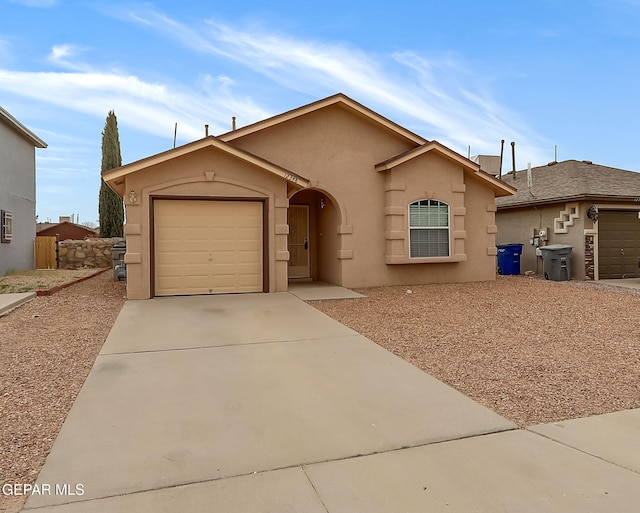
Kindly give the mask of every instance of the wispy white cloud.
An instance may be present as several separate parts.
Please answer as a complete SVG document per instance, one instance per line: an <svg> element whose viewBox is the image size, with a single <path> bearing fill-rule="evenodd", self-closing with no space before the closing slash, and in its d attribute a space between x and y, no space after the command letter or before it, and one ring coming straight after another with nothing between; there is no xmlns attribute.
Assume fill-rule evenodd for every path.
<svg viewBox="0 0 640 513"><path fill-rule="evenodd" d="M525 124L480 88L481 78L451 57L427 58L411 51L398 52L392 55L382 55L367 52L349 45L332 42L307 40L272 33L260 27L253 26L248 30L210 19L199 25L181 23L153 10L128 13L125 19L151 27L173 38L194 51L232 60L286 89L297 91L317 98L340 91L391 117L399 118L428 138L435 138L463 152L470 144L474 152L496 151L502 138L519 141L520 152L525 159L540 161L540 146L547 144L534 134L529 134Z"/></svg>
<svg viewBox="0 0 640 513"><path fill-rule="evenodd" d="M70 44L54 45L48 57L48 61L54 65L73 70L89 70L89 67L82 63L77 61L78 56L85 51L85 49L76 45Z"/></svg>
<svg viewBox="0 0 640 513"><path fill-rule="evenodd" d="M58 47L51 55L66 62L68 67L88 70L80 72L29 72L0 69L0 90L98 117L103 118L109 110L115 110L120 122L133 127L142 132L157 135L167 135L176 122L180 123L180 138L190 140L202 137L204 123L210 124L212 131L226 132L232 115L242 115L249 119L259 119L267 115L266 111L257 106L249 99L232 94L230 80L204 76L197 91L182 85L147 82L134 75L112 72L90 71L88 66L64 60L71 54L67 49Z"/></svg>
<svg viewBox="0 0 640 513"><path fill-rule="evenodd" d="M7 61L11 58L10 49L10 44L8 40L0 38L0 62Z"/></svg>
<svg viewBox="0 0 640 513"><path fill-rule="evenodd" d="M53 7L58 4L57 0L9 0L10 2L20 4L29 7L42 8L46 8Z"/></svg>

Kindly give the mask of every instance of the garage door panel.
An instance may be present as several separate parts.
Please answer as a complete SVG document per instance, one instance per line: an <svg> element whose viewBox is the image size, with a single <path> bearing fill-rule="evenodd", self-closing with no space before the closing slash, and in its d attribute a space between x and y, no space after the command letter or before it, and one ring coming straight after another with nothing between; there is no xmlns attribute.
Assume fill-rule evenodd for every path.
<svg viewBox="0 0 640 513"><path fill-rule="evenodd" d="M261 254L259 251L240 251L237 256L237 262L240 264L250 264L259 267L256 263L259 258L260 258Z"/></svg>
<svg viewBox="0 0 640 513"><path fill-rule="evenodd" d="M598 222L598 263L599 275L600 279L640 276L640 220L636 211L601 211Z"/></svg>
<svg viewBox="0 0 640 513"><path fill-rule="evenodd" d="M263 288L263 206L261 202L239 201L156 200L154 204L156 295L175 295L243 292L261 292Z"/></svg>

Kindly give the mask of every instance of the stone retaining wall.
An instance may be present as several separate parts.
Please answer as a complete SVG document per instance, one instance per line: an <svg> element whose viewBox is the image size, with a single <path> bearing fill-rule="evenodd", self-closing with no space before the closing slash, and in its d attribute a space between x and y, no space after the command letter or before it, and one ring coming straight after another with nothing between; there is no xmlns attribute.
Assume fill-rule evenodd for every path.
<svg viewBox="0 0 640 513"><path fill-rule="evenodd" d="M114 244L124 242L124 238L91 238L84 240L66 240L58 242L58 265L59 269L100 268L112 267L112 262L111 249Z"/></svg>

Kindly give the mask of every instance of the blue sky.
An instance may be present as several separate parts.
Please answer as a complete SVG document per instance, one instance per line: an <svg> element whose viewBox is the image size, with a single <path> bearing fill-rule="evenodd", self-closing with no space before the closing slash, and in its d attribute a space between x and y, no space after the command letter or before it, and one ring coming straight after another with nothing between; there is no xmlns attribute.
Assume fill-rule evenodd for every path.
<svg viewBox="0 0 640 513"><path fill-rule="evenodd" d="M554 159L554 145L558 146L558 159L590 160L605 165L640 171L639 130L640 113L640 0L526 1L332 1L223 1L149 2L41 0L0 0L0 104L47 143L49 148L37 151L37 211L40 221L77 213L81 222L97 222L101 135L108 110L116 111L124 164L172 148L174 124L178 122L178 145L203 137L205 122L213 135L230 130L232 115L241 126L340 92L429 139L435 139L463 154L499 154L501 138L506 140L504 171L511 169L510 142L515 140L517 169L545 164Z"/></svg>

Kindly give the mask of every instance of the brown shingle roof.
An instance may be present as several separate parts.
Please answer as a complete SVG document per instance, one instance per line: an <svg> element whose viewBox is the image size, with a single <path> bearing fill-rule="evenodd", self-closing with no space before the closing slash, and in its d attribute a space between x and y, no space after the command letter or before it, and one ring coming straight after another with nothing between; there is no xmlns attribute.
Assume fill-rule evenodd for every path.
<svg viewBox="0 0 640 513"><path fill-rule="evenodd" d="M543 166L532 168L532 188L527 188L527 170L517 171L515 181L512 174L503 175L503 181L519 190L513 196L496 198L496 203L499 209L504 208L544 203L550 203L570 200L591 199L615 199L633 201L640 197L640 173L594 164L588 161L569 160Z"/></svg>

